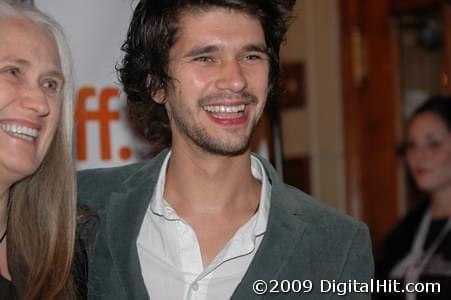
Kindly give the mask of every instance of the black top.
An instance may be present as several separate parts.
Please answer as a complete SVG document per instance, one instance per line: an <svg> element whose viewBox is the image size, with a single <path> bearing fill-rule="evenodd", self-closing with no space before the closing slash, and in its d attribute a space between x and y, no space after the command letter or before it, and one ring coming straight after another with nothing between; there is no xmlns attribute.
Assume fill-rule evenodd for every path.
<svg viewBox="0 0 451 300"><path fill-rule="evenodd" d="M86 249L84 249L82 241L78 239L77 247L76 247L74 264L73 273L77 294L77 299L82 300L87 299L87 256ZM0 300L14 300L18 299L18 295L13 283L0 275Z"/></svg>
<svg viewBox="0 0 451 300"><path fill-rule="evenodd" d="M95 239L97 217L93 215L88 217L87 217L85 221L77 226L77 237L75 245L74 262L72 272L76 290L76 298L79 300L83 300L87 299L88 262L88 256ZM19 299L19 292L12 282L4 278L0 274L0 300L15 300Z"/></svg>
<svg viewBox="0 0 451 300"><path fill-rule="evenodd" d="M391 278L390 273L395 265L407 256L410 251L417 232L423 217L428 209L428 203L424 202L411 212L405 218L386 239L383 244L381 254L376 265L376 274L379 279L395 279L403 285L404 283L403 278ZM451 299L451 234L449 231L424 268L419 278L419 282L428 283L440 283L440 293L416 293L416 300ZM437 219L431 221L423 248L427 251L444 227L448 219ZM405 294L401 293L393 293L389 294L380 294L378 299L406 299Z"/></svg>
<svg viewBox="0 0 451 300"><path fill-rule="evenodd" d="M0 275L0 291L1 299L4 300L10 300L17 299L17 296L16 291L11 281L7 280L7 279Z"/></svg>

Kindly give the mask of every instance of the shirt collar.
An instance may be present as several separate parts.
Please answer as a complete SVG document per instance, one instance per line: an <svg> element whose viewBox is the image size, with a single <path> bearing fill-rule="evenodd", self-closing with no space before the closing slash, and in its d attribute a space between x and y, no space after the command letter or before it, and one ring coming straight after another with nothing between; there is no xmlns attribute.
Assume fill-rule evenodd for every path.
<svg viewBox="0 0 451 300"><path fill-rule="evenodd" d="M262 164L256 156L251 155L251 171L253 176L262 183L261 188L259 206L256 215L252 218L256 217L255 225L252 230L252 236L258 236L264 234L267 226L270 206L271 184ZM168 220L180 220L180 218L175 211L163 197L166 178L166 173L169 159L173 151L169 151L164 161L160 170L157 183L151 201L150 207L151 212Z"/></svg>
<svg viewBox="0 0 451 300"><path fill-rule="evenodd" d="M256 236L263 234L266 230L269 214L270 204L271 188L271 184L267 176L264 168L262 164L257 157L251 155L251 171L253 176L262 183L260 197L259 207L256 216L256 224L252 232Z"/></svg>

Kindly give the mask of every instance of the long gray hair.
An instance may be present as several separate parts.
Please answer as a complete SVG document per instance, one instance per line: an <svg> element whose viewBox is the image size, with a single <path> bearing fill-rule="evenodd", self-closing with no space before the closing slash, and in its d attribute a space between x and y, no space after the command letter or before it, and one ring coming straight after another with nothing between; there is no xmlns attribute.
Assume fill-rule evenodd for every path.
<svg viewBox="0 0 451 300"><path fill-rule="evenodd" d="M73 87L71 55L61 26L50 17L41 12L29 4L8 0L0 0L0 19L9 18L16 18L29 21L46 30L55 40L65 81L62 93L62 105L60 121L49 149L35 173L14 184L10 190L8 221L8 262L14 284L18 290L20 297L26 299L75 299L75 294L71 272L74 253L76 222L76 191L72 141L73 121Z"/></svg>

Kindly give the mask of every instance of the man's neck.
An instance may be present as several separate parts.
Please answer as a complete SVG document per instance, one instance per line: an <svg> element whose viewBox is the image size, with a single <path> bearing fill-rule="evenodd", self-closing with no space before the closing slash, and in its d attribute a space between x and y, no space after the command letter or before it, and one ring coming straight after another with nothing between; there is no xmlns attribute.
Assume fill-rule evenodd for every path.
<svg viewBox="0 0 451 300"><path fill-rule="evenodd" d="M257 206L260 192L260 184L253 176L251 170L251 163L250 150L244 153L236 156L229 156L215 155L174 149L168 164L164 196L167 201L175 208L177 212L199 212L204 213L208 211L220 214L251 209Z"/></svg>
<svg viewBox="0 0 451 300"><path fill-rule="evenodd" d="M261 185L253 176L251 170L251 159L249 151L237 156L225 156L187 151L181 151L174 147L168 163L164 193L164 197L177 213L182 218L193 228L199 242L203 265L207 266L239 229L244 224L254 215L258 207L260 196Z"/></svg>

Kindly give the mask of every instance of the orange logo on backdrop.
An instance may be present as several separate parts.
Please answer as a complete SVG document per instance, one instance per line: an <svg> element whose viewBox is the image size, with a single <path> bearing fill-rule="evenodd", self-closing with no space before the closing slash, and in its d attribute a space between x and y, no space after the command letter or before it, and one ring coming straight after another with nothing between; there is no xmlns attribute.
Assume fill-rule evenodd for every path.
<svg viewBox="0 0 451 300"><path fill-rule="evenodd" d="M111 145L110 122L120 120L120 113L117 111L109 111L109 101L119 96L119 89L112 87L102 88L98 94L96 88L91 86L81 87L77 94L76 110L75 114L76 130L76 144L77 160L84 161L88 160L87 121L94 121L99 122L100 134L100 156L102 160L112 160ZM90 111L86 110L87 100L94 98L98 101L98 111ZM131 150L126 147L122 147L119 152L120 157L124 160L131 158Z"/></svg>

